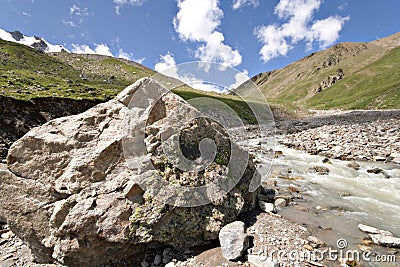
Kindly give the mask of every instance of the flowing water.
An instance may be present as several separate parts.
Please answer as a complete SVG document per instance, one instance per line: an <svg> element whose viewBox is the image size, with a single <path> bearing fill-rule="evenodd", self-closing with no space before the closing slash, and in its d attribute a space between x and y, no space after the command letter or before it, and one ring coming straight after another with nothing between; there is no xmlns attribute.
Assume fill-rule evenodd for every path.
<svg viewBox="0 0 400 267"><path fill-rule="evenodd" d="M348 161L329 159L330 163L323 163L324 157L310 154L278 145L274 151L282 151L282 155L272 160L271 174L266 180L276 180L279 186L295 186L301 190L303 199L294 200L304 208L300 210L293 208L286 208L278 213L294 221L305 225L324 240L327 245L335 247L337 239L346 239L349 249L357 249L357 244L362 244L361 239L367 235L359 230L357 226L360 223L372 226L381 229L390 231L396 236L400 236L400 166L396 164L386 164L382 162L358 162L360 169L356 170L347 166ZM255 155L261 161L260 168L269 168L271 161L264 158L262 148L257 148ZM309 169L317 166L329 167L329 175L324 175L309 172ZM243 147L254 148L256 144L260 144L261 139L251 139L241 143ZM378 174L368 173L367 170L375 167L385 170L386 176L382 173ZM381 264L367 263L371 266L397 266L392 264ZM374 248L377 253L386 253L384 248ZM274 178L278 176L286 178Z"/></svg>

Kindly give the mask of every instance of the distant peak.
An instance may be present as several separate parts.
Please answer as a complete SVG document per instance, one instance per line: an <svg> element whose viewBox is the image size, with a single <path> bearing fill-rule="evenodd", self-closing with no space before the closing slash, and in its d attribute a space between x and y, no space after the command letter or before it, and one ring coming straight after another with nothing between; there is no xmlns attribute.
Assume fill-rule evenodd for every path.
<svg viewBox="0 0 400 267"><path fill-rule="evenodd" d="M11 32L0 29L0 39L8 41L14 42L28 46L33 48L42 52L68 52L68 50L61 45L54 45L49 43L45 40L43 38L36 36L30 37L32 36L27 36L21 33L20 31L16 30Z"/></svg>
<svg viewBox="0 0 400 267"><path fill-rule="evenodd" d="M21 32L17 30L18 31L9 32L13 38L17 41L19 41L23 39L24 37L24 36Z"/></svg>

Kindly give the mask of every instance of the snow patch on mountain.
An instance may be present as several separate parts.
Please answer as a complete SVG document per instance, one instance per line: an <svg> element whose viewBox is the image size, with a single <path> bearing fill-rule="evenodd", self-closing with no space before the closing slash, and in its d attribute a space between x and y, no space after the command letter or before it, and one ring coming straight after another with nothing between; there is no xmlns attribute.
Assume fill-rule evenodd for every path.
<svg viewBox="0 0 400 267"><path fill-rule="evenodd" d="M19 43L24 45L29 46L42 52L69 52L64 46L60 45L54 45L39 37L35 36L27 36L18 31L10 32L0 29L0 39L2 39L8 41Z"/></svg>

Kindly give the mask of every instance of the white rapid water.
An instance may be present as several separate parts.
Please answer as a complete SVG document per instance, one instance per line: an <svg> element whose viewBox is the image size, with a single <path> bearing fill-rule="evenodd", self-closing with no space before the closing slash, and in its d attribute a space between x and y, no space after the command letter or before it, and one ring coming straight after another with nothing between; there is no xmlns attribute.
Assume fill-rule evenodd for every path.
<svg viewBox="0 0 400 267"><path fill-rule="evenodd" d="M391 231L395 236L400 236L400 166L395 164L386 164L382 162L357 162L360 166L359 170L348 167L349 161L329 159L330 163L323 163L324 157L288 148L282 145L277 145L274 151L282 151L282 155L272 161L271 174L263 180L276 180L280 187L294 186L300 189L304 199L294 200L299 204L307 208L308 212L301 211L291 208L286 208L278 213L298 223L306 225L312 228L322 236L327 244L334 247L338 238L345 238L349 244L349 248L357 249L357 244L362 244L361 239L368 235L362 232L356 227L360 223L370 225L380 229ZM271 161L266 159L263 153L263 148L259 146L261 139L251 139L238 144L253 150L253 153L261 162L259 167L264 168L271 166ZM316 166L326 167L330 170L328 175L320 175L316 173L310 173L309 169ZM384 174L378 174L368 173L367 170L374 167L381 168L391 178L386 178ZM368 266L397 266L392 264L378 265L369 262ZM280 174L290 179L278 178ZM332 229L332 231L324 231L320 228ZM385 253L384 249L381 253Z"/></svg>
<svg viewBox="0 0 400 267"><path fill-rule="evenodd" d="M272 173L280 172L286 174L288 170L292 170L288 177L295 177L300 179L286 182L300 187L305 194L310 196L312 202L321 207L339 207L345 211L344 216L348 215L358 217L359 221L384 229L391 231L400 237L400 166L393 164L387 164L379 162L359 162L360 168L358 171L347 166L348 161L335 160L331 159L331 164L321 162L325 157L314 155L310 155L304 152L290 149L283 146L279 146L275 149L283 152L283 155L273 160ZM315 166L323 166L329 168L330 171L328 175L322 175L307 172L308 169ZM373 167L377 167L382 169L392 178L386 178L384 174L375 174L366 172Z"/></svg>

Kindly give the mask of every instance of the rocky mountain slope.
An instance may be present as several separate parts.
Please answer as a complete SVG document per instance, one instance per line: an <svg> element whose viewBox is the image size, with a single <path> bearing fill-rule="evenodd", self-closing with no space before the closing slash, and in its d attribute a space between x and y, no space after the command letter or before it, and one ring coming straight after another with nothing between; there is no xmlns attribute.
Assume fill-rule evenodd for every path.
<svg viewBox="0 0 400 267"><path fill-rule="evenodd" d="M271 102L286 106L292 105L300 108L327 109L387 109L400 108L400 32L388 37L368 43L340 43L320 52L313 53L308 56L281 69L258 74L251 80L256 83Z"/></svg>

